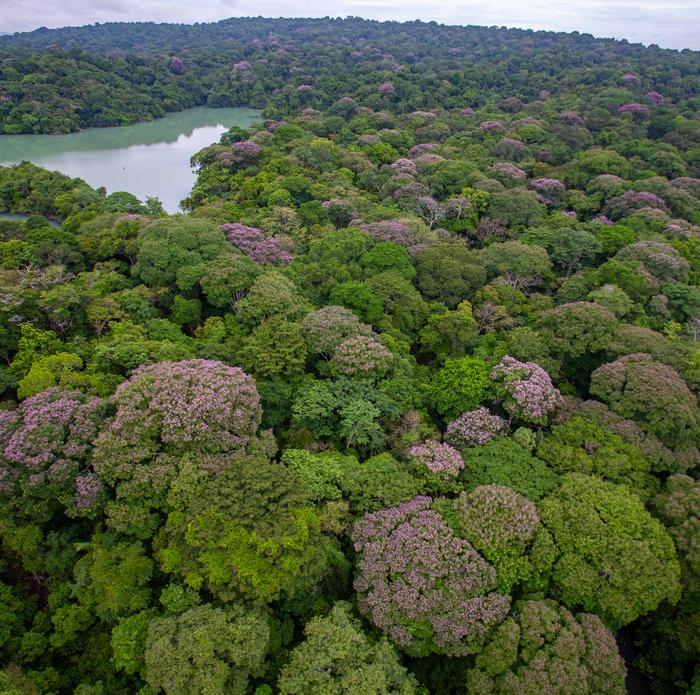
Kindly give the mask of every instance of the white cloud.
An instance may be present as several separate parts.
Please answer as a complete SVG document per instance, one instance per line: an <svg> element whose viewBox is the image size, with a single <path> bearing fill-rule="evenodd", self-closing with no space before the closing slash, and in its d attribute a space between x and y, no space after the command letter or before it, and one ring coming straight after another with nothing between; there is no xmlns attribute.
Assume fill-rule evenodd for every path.
<svg viewBox="0 0 700 695"><path fill-rule="evenodd" d="M573 31L617 38L627 38L630 42L656 43L664 47L700 49L700 3L696 0L673 0L663 3L658 0L618 0L612 4L603 0L505 0L478 1L442 0L436 4L422 0L337 0L333 2L309 0L302 6L288 0L133 0L0 0L0 14L4 15L0 28L4 31L25 31L41 26L52 27L111 21L203 22L214 21L231 16L340 16L355 15L375 19L411 20L418 19L454 24L492 25L560 31Z"/></svg>

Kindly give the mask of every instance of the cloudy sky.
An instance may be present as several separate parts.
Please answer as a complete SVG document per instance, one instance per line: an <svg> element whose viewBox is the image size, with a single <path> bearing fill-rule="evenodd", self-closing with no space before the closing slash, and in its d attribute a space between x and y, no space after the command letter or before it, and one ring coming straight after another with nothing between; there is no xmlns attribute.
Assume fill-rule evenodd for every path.
<svg viewBox="0 0 700 695"><path fill-rule="evenodd" d="M287 0L0 0L0 31L7 32L31 30L40 26L55 27L110 21L126 21L143 20L181 22L213 21L234 16L358 16L375 19L411 20L418 19L453 24L492 25L560 31L578 31L604 37L625 38L632 42L655 43L663 47L700 49L700 0L550 0L307 0L302 4Z"/></svg>

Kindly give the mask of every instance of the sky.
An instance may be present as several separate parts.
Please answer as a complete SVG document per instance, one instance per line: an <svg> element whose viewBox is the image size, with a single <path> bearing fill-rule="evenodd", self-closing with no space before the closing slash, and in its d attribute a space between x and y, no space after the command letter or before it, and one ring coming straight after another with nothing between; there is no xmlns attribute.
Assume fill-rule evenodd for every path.
<svg viewBox="0 0 700 695"><path fill-rule="evenodd" d="M240 16L292 17L357 16L373 19L406 21L418 19L449 24L499 26L588 33L601 37L624 38L634 43L655 44L665 48L688 48L700 50L700 0L391 0L307 0L302 4L288 0L0 0L0 32L28 31L41 26L56 27L112 21L205 22Z"/></svg>

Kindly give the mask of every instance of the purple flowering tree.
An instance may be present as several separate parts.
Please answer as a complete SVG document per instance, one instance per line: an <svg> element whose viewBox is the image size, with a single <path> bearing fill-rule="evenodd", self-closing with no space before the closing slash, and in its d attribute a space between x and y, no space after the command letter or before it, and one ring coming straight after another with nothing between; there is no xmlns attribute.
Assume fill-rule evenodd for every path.
<svg viewBox="0 0 700 695"><path fill-rule="evenodd" d="M252 378L242 370L213 360L187 360L178 362L162 362L137 368L130 379L119 386L113 397L116 412L97 439L93 460L96 474L116 488L118 498L107 506L109 524L120 531L146 537L159 520L150 511L162 507L170 483L177 473L181 458L191 454L201 459L208 455L229 454L255 449L258 444L256 434L261 418L260 398Z"/></svg>
<svg viewBox="0 0 700 695"><path fill-rule="evenodd" d="M528 423L539 424L545 424L550 416L561 403L561 395L559 391L553 384L549 376L545 370L534 362L522 362L510 356L505 356L492 371L491 378L501 385L500 392L504 408L511 416Z"/></svg>
<svg viewBox="0 0 700 695"><path fill-rule="evenodd" d="M543 529L536 506L529 498L508 487L493 485L482 485L469 492L462 492L453 504L458 526L457 534L468 540L497 570L498 590L508 594L516 583L525 583L530 590L546 588L556 553L550 534Z"/></svg>
<svg viewBox="0 0 700 695"><path fill-rule="evenodd" d="M307 314L302 323L304 335L311 351L319 355L326 361L331 360L339 345L349 338L357 336L372 336L372 331L369 325L361 323L357 316L349 309L339 306L327 306Z"/></svg>
<svg viewBox="0 0 700 695"><path fill-rule="evenodd" d="M408 155L409 159L414 159L423 155L430 152L440 146L436 143L420 143L410 148Z"/></svg>
<svg viewBox="0 0 700 695"><path fill-rule="evenodd" d="M659 105L663 103L664 99L663 95L657 91L653 90L645 94L646 98L654 105Z"/></svg>
<svg viewBox="0 0 700 695"><path fill-rule="evenodd" d="M458 450L449 444L440 442L433 439L428 439L407 449L407 457L421 470L438 477L442 480L447 481L455 478L464 467L464 463Z"/></svg>
<svg viewBox="0 0 700 695"><path fill-rule="evenodd" d="M634 102L636 103L627 103L619 107L617 111L621 114L629 113L637 120L641 120L647 118L650 112L648 107L644 105Z"/></svg>
<svg viewBox="0 0 700 695"><path fill-rule="evenodd" d="M549 204L557 204L560 200L565 190L565 186L560 180L552 178L539 178L531 181L530 186L539 194L543 201Z"/></svg>
<svg viewBox="0 0 700 695"><path fill-rule="evenodd" d="M354 524L352 534L355 550L360 554L354 586L358 594L358 607L376 626L385 631L398 646L410 655L423 656L433 653L462 656L478 652L491 631L505 619L510 606L510 598L495 592L497 572L479 554L468 541L456 537L437 512L431 509L431 500L427 497L417 497L409 502L366 515Z"/></svg>
<svg viewBox="0 0 700 695"><path fill-rule="evenodd" d="M61 507L71 516L89 514L94 508L102 488L91 467L93 445L107 404L101 399L58 388L52 388L25 399L16 409L0 411L0 498L11 504L20 500L23 511L30 509L38 521L46 521Z"/></svg>
<svg viewBox="0 0 700 695"><path fill-rule="evenodd" d="M174 56L170 59L169 66L169 71L176 75L180 75L184 73L184 65L183 61L179 58Z"/></svg>
<svg viewBox="0 0 700 695"><path fill-rule="evenodd" d="M261 148L258 143L247 140L232 143L229 150L222 152L219 156L222 161L228 166L234 166L243 163L249 163L256 159L260 154Z"/></svg>
<svg viewBox="0 0 700 695"><path fill-rule="evenodd" d="M386 95L393 94L395 90L395 85L391 82L387 81L387 82L382 83L378 86L377 90L380 95Z"/></svg>
<svg viewBox="0 0 700 695"><path fill-rule="evenodd" d="M508 430L508 424L502 417L492 414L486 407L482 406L474 410L463 413L455 420L448 424L445 435L446 441L459 449L464 449L475 446L482 446L496 437L506 434Z"/></svg>
<svg viewBox="0 0 700 695"><path fill-rule="evenodd" d="M389 367L393 357L391 352L374 337L370 335L354 335L343 340L338 346L329 364L332 373L347 376L377 377L383 375Z"/></svg>
<svg viewBox="0 0 700 695"><path fill-rule="evenodd" d="M280 247L278 240L273 237L266 237L261 230L237 222L220 225L230 243L239 249L258 264L285 264L291 262L292 255Z"/></svg>
<svg viewBox="0 0 700 695"><path fill-rule="evenodd" d="M392 242L407 247L411 247L417 243L417 235L405 224L395 220L386 220L378 222L367 224L360 227L362 231L368 234L374 241L381 242L381 241Z"/></svg>

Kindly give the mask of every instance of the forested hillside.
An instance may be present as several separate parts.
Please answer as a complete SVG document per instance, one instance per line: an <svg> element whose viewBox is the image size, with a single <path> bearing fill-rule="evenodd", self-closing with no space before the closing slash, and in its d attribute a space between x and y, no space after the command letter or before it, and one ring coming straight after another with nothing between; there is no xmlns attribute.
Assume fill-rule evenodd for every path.
<svg viewBox="0 0 700 695"><path fill-rule="evenodd" d="M202 26L106 25L4 38L0 106L5 130L73 130L110 111L119 123L200 102L262 106L266 119L249 132L235 127L191 159L199 174L183 215L169 216L125 193L111 193L27 163L0 169L0 211L31 215L26 221L0 220L0 656L1 693L313 695L623 695L626 671L635 670L636 693L697 693L700 686L700 467L700 56L572 35L345 20L250 20ZM72 69L94 73L94 92L78 93ZM66 83L45 79L45 98L27 96L51 70L65 71ZM105 99L115 77L134 101ZM142 66L143 101L131 68Z"/></svg>

